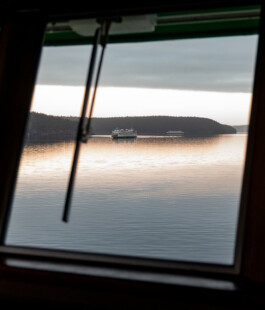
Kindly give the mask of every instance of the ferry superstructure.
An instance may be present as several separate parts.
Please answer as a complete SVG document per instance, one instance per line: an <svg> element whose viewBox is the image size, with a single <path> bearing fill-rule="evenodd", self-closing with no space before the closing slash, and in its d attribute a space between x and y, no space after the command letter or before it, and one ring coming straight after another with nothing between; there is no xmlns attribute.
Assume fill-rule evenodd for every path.
<svg viewBox="0 0 265 310"><path fill-rule="evenodd" d="M133 129L116 129L112 131L112 135L111 135L113 139L126 138L137 138L137 131Z"/></svg>

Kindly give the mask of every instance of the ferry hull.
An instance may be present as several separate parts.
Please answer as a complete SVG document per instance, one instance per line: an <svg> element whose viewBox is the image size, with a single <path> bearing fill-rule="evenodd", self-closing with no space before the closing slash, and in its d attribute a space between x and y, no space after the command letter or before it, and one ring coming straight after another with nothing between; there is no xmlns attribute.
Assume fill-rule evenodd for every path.
<svg viewBox="0 0 265 310"><path fill-rule="evenodd" d="M135 135L127 135L129 136L123 135L112 135L112 138L115 139L125 139L129 138L130 139L134 139L138 137Z"/></svg>

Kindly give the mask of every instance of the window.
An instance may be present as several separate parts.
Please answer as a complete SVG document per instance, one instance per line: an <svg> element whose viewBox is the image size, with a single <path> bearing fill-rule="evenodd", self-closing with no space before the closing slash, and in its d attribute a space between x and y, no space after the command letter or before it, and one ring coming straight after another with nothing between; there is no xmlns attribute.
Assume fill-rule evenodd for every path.
<svg viewBox="0 0 265 310"><path fill-rule="evenodd" d="M122 192L125 192L124 200L128 197L126 185L129 187L129 195L132 195L130 191L131 188L133 189L133 206L135 207L135 197L140 196L140 202L138 203L137 208L141 213L135 216L143 222L142 224L143 229L140 235L132 239L142 241L144 237L148 237L142 246L132 253L129 253L125 251L113 251L114 245L109 242L113 240L116 243L119 237L125 237L126 229L131 226L132 230L134 232L139 230L139 227L136 222L136 227L134 214L131 213L133 210L127 209L128 214L125 214L125 220L122 226L121 222L117 222L114 216L112 220L112 223L109 222L111 232L115 229L118 231L112 237L109 235L108 230L103 231L107 228L106 222L104 222L106 216L107 220L110 220L110 214L107 214L101 211L100 218L96 222L92 222L88 225L87 219L90 218L93 221L93 218L91 218L91 212L100 212L100 207L106 206L106 203L101 201L102 198L101 191L102 182L103 179L109 183L103 187L107 189L108 193L112 192L112 187L110 185L111 180L113 180L113 175L110 175L108 180L108 167L101 156L101 159L98 154L102 154L105 155L106 149L108 150L108 154L113 155L118 150L118 156L122 155L123 150L130 150L130 154L135 155L135 162L139 161L139 154L134 154L133 147L141 146L142 142L146 142L144 139L137 138L136 143L118 143L114 144L112 140L108 140L103 149L103 147L97 144L97 139L95 137L89 140L89 143L87 144L87 149L91 147L91 143L95 143L95 148L100 150L94 154L87 153L86 155L85 146L80 158L79 172L76 184L78 190L78 184L80 184L81 186L76 197L80 197L86 193L88 185L82 187L82 182L86 181L88 172L85 170L88 163L89 162L83 161L84 156L95 156L90 159L89 163L93 162L95 167L102 170L93 172L93 180L95 182L89 194L95 193L96 188L98 190L98 197L96 199L99 202L97 208L87 209L85 212L88 212L88 217L83 217L84 207L81 213L75 205L75 197L74 197L72 208L74 211L67 229L64 228L62 230L64 238L68 234L70 238L66 241L66 245L61 244L61 240L52 240L55 237L54 228L60 229L60 224L56 222L59 221L60 213L57 209L57 217L50 213L47 213L49 225L53 222L56 224L48 229L44 227L45 232L48 230L51 232L52 238L42 239L43 234L37 236L43 226L43 214L39 213L38 204L40 204L39 200L37 205L33 199L32 209L27 201L25 204L31 214L35 208L37 220L29 224L25 222L23 224L23 216L25 220L28 218L27 213L18 206L22 204L18 194L14 201L13 213L11 217L10 229L7 236L7 245L37 246L37 247L53 248L53 247L57 249L62 247L64 250L82 250L102 254L114 254L114 255L136 255L136 256L141 256L139 253L143 253L143 250L146 250L146 244L149 243L151 250L149 253L144 253L143 257L147 257L147 258L173 259L174 260L194 261L194 262L218 263L218 264L232 265L234 261L235 236L236 237L236 223L238 218L238 206L239 206L240 187L243 174L244 150L246 145L246 140L244 135L236 135L236 140L237 140L241 137L241 151L237 158L237 155L239 150L238 141L232 139L227 142L232 136L216 137L216 135L211 135L206 139L205 134L202 136L194 138L194 134L190 134L187 139L189 140L190 145L188 146L186 144L186 135L184 140L182 136L181 137L170 136L165 138L163 137L156 140L156 138L149 139L147 146L145 146L144 155L148 159L148 163L155 166L159 165L161 163L161 158L163 163L163 160L169 160L169 162L165 162L162 171L159 170L159 173L154 168L152 172L156 174L148 174L149 172L145 171L144 178L146 178L146 176L149 183L143 186L149 186L150 188L144 192L148 199L150 196L155 196L157 194L155 200L152 201L151 206L154 207L155 203L157 203L155 209L147 210L139 208L144 205L143 201L146 201L146 197L141 197L144 194L141 188L135 187L135 184L128 184L128 186L124 180L128 181L128 174L134 174L139 177L139 171L145 170L144 163L140 163L140 166L137 166L138 168L130 170L130 167L124 167L129 168L129 170L126 171L126 179L125 176L122 176L121 179L116 181L117 185L115 190L117 195L118 191L120 190L120 184L124 185ZM164 217L166 222L163 224L166 228L170 228L170 231L175 224L178 228L184 228L184 234L182 235L174 230L170 238L173 236L172 245L169 246L170 250L176 251L177 247L175 237L180 239L180 242L183 241L184 236L187 236L191 232L186 229L195 228L195 231L192 233L191 240L198 236L196 230L198 227L195 226L201 221L205 221L211 213L214 210L205 208L205 201L203 200L197 204L199 199L197 198L202 196L201 194L207 188L207 191L210 183L215 189L218 188L219 199L222 196L222 191L219 186L219 183L215 184L212 183L213 178L215 180L219 178L216 178L217 169L208 169L208 165L202 167L203 171L213 171L213 176L210 176L207 172L208 183L205 184L202 183L202 178L205 181L205 177L199 178L201 172L195 169L194 171L188 169L187 167L194 165L193 153L196 158L198 149L202 143L204 143L202 147L205 152L207 146L208 150L210 149L210 153L216 164L220 168L220 161L224 159L224 164L221 166L220 173L223 173L224 166L229 171L231 169L239 169L233 174L233 177L236 176L237 180L234 184L233 179L230 184L224 183L225 189L230 190L233 186L236 194L232 193L230 197L227 198L230 201L233 200L235 207L231 209L230 205L227 205L227 212L221 212L221 209L216 205L218 199L216 197L211 197L212 200L210 203L211 206L215 205L215 211L220 212L220 213L217 213L217 217L224 216L227 218L224 221L231 221L231 230L228 231L227 226L222 226L224 222L222 220L220 224L220 231L216 237L217 238L209 241L211 248L209 251L215 252L216 257L205 257L200 256L208 250L201 249L200 252L195 248L195 253L190 254L189 250L184 257L178 256L183 251L178 250L177 256L174 252L171 258L170 254L165 254L165 249L161 251L161 246L164 245L164 241L166 239L168 240L169 233L165 231L161 236L157 231L161 232L161 222L159 222ZM59 145L41 145L41 151L33 148L36 146L25 148L24 158L26 164L29 164L23 176L23 173L19 175L19 178L25 177L26 181L21 182L21 196L25 201L30 197L29 194L22 191L26 188L24 186L27 186L27 182L29 182L28 189L34 197L34 193L32 192L32 184L30 179L26 177L27 171L32 175L32 171L35 170L37 179L40 179L40 176L42 177L42 182L47 171L51 168L51 163L55 163L53 155L56 157L58 151L64 154L65 159L57 161L59 165L55 167L53 173L59 174L61 182L55 181L55 183L52 183L52 178L48 177L47 184L50 183L51 187L46 187L52 197L51 200L57 204L59 200L58 197L53 196L57 191L50 191L51 188L54 190L54 186L56 182L56 189L65 188L67 180L68 179L62 172L67 172L69 170L71 159L68 150L73 150L73 145L63 143ZM185 89L185 72L189 73L187 77L190 82L190 77L194 76L194 81L198 83L196 87L199 89L193 89L196 90L196 100L197 98L202 101L204 106L207 100L213 100L205 97L199 92L204 92L205 82L206 81L206 87L209 87L210 90L212 86L214 91L221 91L229 88L231 85L235 91L235 85L239 87L239 92L243 91L240 88L240 82L246 83L244 89L250 91L252 86L252 77L253 77L254 61L255 61L255 47L257 38L251 37L252 38L244 37L242 40L246 42L249 39L253 44L243 44L244 46L251 49L251 51L249 49L250 61L243 64L249 64L247 71L250 74L248 76L245 76L246 72L240 72L240 77L243 81L233 80L234 77L231 79L230 83L227 83L224 67L222 66L220 75L218 75L219 82L214 85L215 72L211 79L209 76L205 79L202 79L200 73L197 78L196 74L193 73L190 75L190 71L185 70L194 61L194 67L198 66L198 68L201 71L200 65L204 63L200 61L196 63L196 59L194 59L194 54L196 57L197 51L202 51L204 49L195 47L196 51L193 55L191 51L191 56L187 64L185 63L182 74L180 74L177 80L174 79L174 82L184 83L179 97L176 97L176 101L180 101L181 95L184 96L182 107L183 110L188 100L187 90L191 90L189 88ZM189 189L182 189L183 180L186 180L186 183L189 183L190 179L189 176L195 176L196 182L199 188L192 187L193 199L196 200L195 204L192 204L190 211L187 213L194 214L194 208L196 209L199 204L204 213L199 213L196 217L201 217L200 221L197 221L191 218L188 223L183 225L183 222L177 218L177 214L188 212L183 206L183 202L187 202L191 197L184 197L182 195L183 201L180 201L177 204L181 206L176 214L172 215L172 206L175 204L178 196L181 196L184 191L187 190L189 192ZM93 224L97 227L99 222L103 223L104 229L101 228L98 231L100 235L105 234L103 237L105 243L102 249L99 248L97 239L89 241L89 246L86 248L86 245L76 246L76 240L80 240L82 242L85 239L87 241L87 236L84 238L77 236L77 238L72 239L72 233L75 233L78 231L76 229L65 231L74 224L74 213L79 214L79 218L83 221L75 224L86 232L93 227ZM211 43L207 46L207 53L211 51L208 49L213 48L220 52L220 48L225 42L225 51L229 41L233 45L236 45L237 40L240 41L241 38L200 39L198 42L199 45L205 40ZM221 238L221 243L226 232L232 238L230 239L229 249L227 251L230 252L223 259L220 255L224 251L220 250L220 253L216 253L216 239L219 239L219 242ZM178 189L176 191L178 192L168 192L168 188L166 187L161 189L159 181L164 177L162 172L167 172L164 174L167 176L170 174L177 174L175 171L181 172L178 174L178 179L167 179L167 187L171 181L174 184L174 188ZM109 72L113 72L112 76L121 76L121 74L115 74L115 71L108 69L108 55L111 53L111 46L108 46L110 53L106 55L101 82L104 83L104 78L105 78L105 83L108 83L107 79ZM146 219L151 215L156 216L152 222L155 223L155 234L150 237L149 232L143 231L146 228ZM125 210L120 209L118 210L114 208L117 207L117 201L120 200L120 196L111 203L113 208L108 210L112 215L119 214ZM203 222L203 226L200 228L202 233L201 238L213 237L210 231L204 231L205 226L209 228L209 222ZM31 161L30 157L34 156L34 151L38 156L40 155L40 166L35 166L31 164ZM136 46L136 51L139 45L149 44L150 52L152 50L154 54L159 51L159 48L153 49L156 43L138 43L134 45ZM163 203L166 199L169 204L167 207L165 214L161 214L161 200L159 201L162 197ZM177 132L182 135L183 132L185 133L187 132L183 128L171 128L165 132L174 131L173 134ZM207 164L208 154L204 153L200 153L198 159ZM178 158L178 162L184 161L184 168L182 166L177 171L175 164L175 159ZM39 191L37 195L38 199L42 196L42 201L46 205L47 202L47 193L44 193L41 196ZM170 156L166 156L161 154L166 142L170 141L170 145L168 149L168 144L165 153ZM166 46L168 44L170 46L175 43L174 41L158 43L157 46ZM115 51L113 53L114 56L120 60L118 53L123 48L117 45L113 49L117 48L116 56L115 56ZM159 249L159 252L152 252L152 248L154 249L157 241L160 239L160 244L157 247ZM237 123L247 125L248 122L248 109L245 114L245 119L244 123ZM96 122L92 123L92 128L95 132L96 135L98 130ZM82 204L86 204L86 201L91 198L91 195L88 196L84 196ZM219 147L222 146L225 148L221 156L219 159ZM131 70L135 70L136 72L137 66L134 66L129 72L129 77L134 77ZM155 77L161 77L162 69L158 68L156 69L159 74L155 75ZM95 112L96 113L97 105L101 94L101 88L98 93ZM185 54L188 49L187 46L183 47L183 54L186 58L188 55ZM158 98L158 93L155 90L152 90L156 95L152 95L153 100ZM176 48L176 55L174 57L181 54L181 48ZM160 91L164 95L167 89L166 85L158 86L163 89L164 87L165 91ZM176 44L189 44L188 41L178 41ZM127 100L132 97L129 91L125 94ZM218 201L219 207L226 205L224 201ZM97 247L91 250L89 247L94 242ZM177 105L173 107L176 109L177 116L179 116L179 108ZM143 179L137 179L136 183L142 185ZM33 134L33 138L35 133L30 131L28 138L31 139ZM25 229L29 228L27 237L24 239L25 236ZM227 150L231 151L232 147L236 149L235 152L228 153ZM227 69L230 65L234 64L233 61L227 63ZM136 82L142 83L137 74ZM50 204L49 208L55 208L55 204L53 203ZM16 230L19 229L19 225L22 225L23 234L21 231ZM199 243L196 242L192 247L189 248L194 250L194 248ZM125 153L125 157L120 158L124 161L129 154ZM230 164L234 162L237 168L234 167L231 168ZM118 163L120 166L119 157L116 157L116 164ZM120 82L126 83L126 78L122 78ZM65 122L74 122L73 119L64 120ZM186 114L185 117L192 117L192 120L194 115ZM39 171L39 167L46 168L47 170ZM246 100L246 105L248 107L250 97ZM176 151L179 152L179 147L182 148L182 153L175 153ZM36 225L36 230L32 231L32 225ZM159 142L159 147L156 148L154 145L155 143ZM117 71L123 69L120 65L116 69ZM163 78L158 82L165 82L166 78ZM157 105L159 109L161 107L161 100L159 100L160 105L158 104ZM221 60L221 57L224 56L224 52L219 54ZM209 65L214 65L211 63L211 59L208 59ZM113 162L110 161L108 164L113 167ZM119 98L121 93L120 90L116 98ZM19 191L20 182L18 178L18 191ZM186 248L187 240L182 246ZM157 127L161 127L161 123L157 122L158 125ZM159 59L161 53L158 53L157 59ZM215 101L217 97L220 98L221 94L214 98ZM165 103L163 103L163 108L167 107ZM227 176L223 176L225 181L227 180ZM29 239L36 237L35 241ZM227 98L224 97L222 102L224 102ZM63 201L64 196L61 196L61 201ZM192 44L196 44L195 40L193 40ZM124 54L128 56L128 50ZM237 125L236 123L230 123L231 125ZM20 240L16 239L16 236L19 236ZM231 109L232 104L229 105L229 109ZM138 67L142 70L141 64ZM164 193L164 196L161 196L161 192ZM106 246L109 246L109 253ZM36 99L38 95L38 92L36 92ZM199 95L202 95L201 99L199 99ZM206 117L204 115L200 115L200 117ZM130 165L128 161L124 163ZM235 97L230 94L233 98L233 102ZM223 158L224 153L227 157ZM141 57L143 51L140 51ZM148 61L150 61L148 52ZM150 79L144 78L150 82ZM211 87L208 82L211 81ZM140 94L140 97L143 97L143 94ZM193 106L192 111L196 109ZM171 169L173 165L175 170ZM240 60L239 58L236 59L238 62ZM72 125L67 126L69 129ZM38 132L36 133L37 136L40 134ZM61 209L62 203L59 204ZM32 116L32 120L34 120L34 116ZM109 195L105 195L105 197L109 197ZM180 221L176 224L176 220ZM115 145L114 149L111 146ZM114 157L110 156L111 160ZM165 184L165 180L163 179L163 182ZM123 246L127 244L124 242ZM70 131L69 136L72 134ZM123 228L122 232L119 231ZM169 49L171 51L172 49L171 47ZM74 53L76 57L78 55ZM103 134L107 134L104 131ZM150 133L144 133L150 135ZM159 135L163 135L160 132ZM49 156L52 160L49 160ZM23 171L23 165L21 171ZM97 176L100 176L99 180ZM173 194L173 198L170 196ZM166 227L170 223L169 227ZM158 254L152 254L152 253L158 253ZM41 186L42 189L45 187ZM137 91L134 92L135 95ZM209 107L207 113L209 112ZM153 116L150 114L148 116ZM238 53L235 53L238 56ZM228 130L228 127L225 127ZM151 65L153 67L153 63ZM216 228L216 226L212 224Z"/></svg>

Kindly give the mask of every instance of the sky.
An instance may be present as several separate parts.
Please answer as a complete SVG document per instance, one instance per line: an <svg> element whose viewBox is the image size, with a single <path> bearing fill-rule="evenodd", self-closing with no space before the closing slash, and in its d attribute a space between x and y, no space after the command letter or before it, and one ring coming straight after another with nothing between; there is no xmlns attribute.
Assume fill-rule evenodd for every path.
<svg viewBox="0 0 265 310"><path fill-rule="evenodd" d="M201 39L191 39L129 44L109 44L106 49L94 111L94 117L153 115L196 116L212 118L222 123L233 125L244 124L248 123L258 36L248 36L228 37ZM44 47L33 101L32 110L49 114L79 116L84 92L84 87L91 50L91 46L72 46L70 47Z"/></svg>

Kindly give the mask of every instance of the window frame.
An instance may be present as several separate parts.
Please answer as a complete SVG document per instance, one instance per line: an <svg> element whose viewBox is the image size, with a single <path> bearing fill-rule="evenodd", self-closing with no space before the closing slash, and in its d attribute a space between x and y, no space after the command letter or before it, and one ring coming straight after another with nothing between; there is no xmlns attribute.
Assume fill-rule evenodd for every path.
<svg viewBox="0 0 265 310"><path fill-rule="evenodd" d="M265 244L265 233L262 223L265 219L262 203L265 199L265 195L262 188L265 183L262 173L265 169L262 162L265 150L262 146L262 134L265 130L262 117L265 113L265 109L262 105L262 97L265 87L265 62L262 55L265 48L264 5L262 5L262 12L260 25L259 41L254 82L252 109L249 131L248 144L242 190L236 250L238 254L234 266L227 266L208 264L141 259L107 255L97 255L59 251L32 249L28 249L24 247L13 247L4 245L5 233L7 226L10 208L21 154L23 146L23 139L41 52L46 23L50 20L64 18L68 15L80 16L80 12L53 13L28 11L22 11L15 14L7 14L2 31L0 58L0 96L1 102L9 102L4 109L5 117L1 116L2 126L0 136L6 148L0 158L2 174L0 178L0 225L1 229L0 238L0 256L36 259L45 261L70 262L101 265L108 266L122 266L129 269L135 269L147 268L153 272L162 271L182 273L193 275L197 273L221 277L226 276L243 276L250 280L263 283L265 279L265 266L264 268L265 253L261 243ZM148 9L141 7L132 7L112 11L108 9L102 13L112 15L116 13L143 13L159 9L155 6ZM190 8L195 9L202 5L208 7L210 3L199 1L195 3L189 1L185 4ZM183 4L160 7L159 11L182 8ZM230 5L241 5L247 1L231 1ZM96 12L91 9L86 15L95 16ZM23 75L27 69L27 76ZM23 81L23 88L20 82ZM32 23L36 26L32 28ZM14 111L18 111L17 115Z"/></svg>

